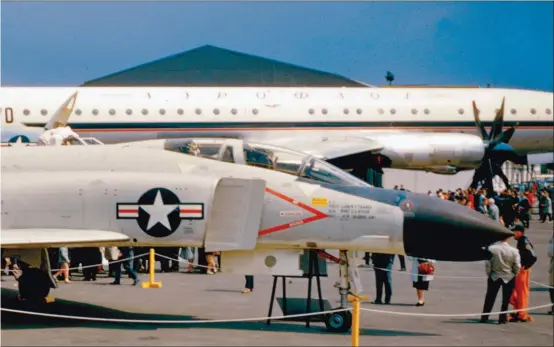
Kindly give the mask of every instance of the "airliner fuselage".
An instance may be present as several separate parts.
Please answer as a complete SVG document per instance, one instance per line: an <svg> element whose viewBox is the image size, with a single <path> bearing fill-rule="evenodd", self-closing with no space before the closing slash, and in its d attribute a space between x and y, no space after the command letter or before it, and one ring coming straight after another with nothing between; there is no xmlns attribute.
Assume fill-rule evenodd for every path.
<svg viewBox="0 0 554 347"><path fill-rule="evenodd" d="M305 88L221 87L1 87L2 125L15 128L19 126L42 127L67 97L78 90L78 97L69 123L72 128L84 136L93 136L106 143L189 136L216 136L275 141L281 138L301 137L309 133L338 133L342 135L363 136L410 131L449 132L477 134L472 106L474 100L479 109L481 121L487 126L491 125L496 112L505 97L504 127L519 124L510 142L517 154L530 154L552 151L554 126L553 117L553 96L551 92L511 89L483 88Z"/></svg>

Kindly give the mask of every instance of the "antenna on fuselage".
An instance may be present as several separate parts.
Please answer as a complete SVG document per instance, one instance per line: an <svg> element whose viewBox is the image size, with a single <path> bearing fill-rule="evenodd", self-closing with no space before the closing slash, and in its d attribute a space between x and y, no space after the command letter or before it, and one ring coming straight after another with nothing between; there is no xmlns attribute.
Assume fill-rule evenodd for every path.
<svg viewBox="0 0 554 347"><path fill-rule="evenodd" d="M387 82L388 82L389 86L391 85L395 78L393 73L389 71L388 70L385 77Z"/></svg>

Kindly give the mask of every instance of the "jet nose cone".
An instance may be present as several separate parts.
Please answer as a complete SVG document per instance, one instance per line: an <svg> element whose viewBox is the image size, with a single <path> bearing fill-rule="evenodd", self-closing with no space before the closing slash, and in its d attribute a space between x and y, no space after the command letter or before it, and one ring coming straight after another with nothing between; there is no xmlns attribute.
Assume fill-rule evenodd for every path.
<svg viewBox="0 0 554 347"><path fill-rule="evenodd" d="M487 259L487 252L486 247L513 235L513 233L501 224L474 210L450 201L418 194L409 194L404 202L400 202L400 207L405 210L403 235L404 247L407 255L446 261L475 261Z"/></svg>

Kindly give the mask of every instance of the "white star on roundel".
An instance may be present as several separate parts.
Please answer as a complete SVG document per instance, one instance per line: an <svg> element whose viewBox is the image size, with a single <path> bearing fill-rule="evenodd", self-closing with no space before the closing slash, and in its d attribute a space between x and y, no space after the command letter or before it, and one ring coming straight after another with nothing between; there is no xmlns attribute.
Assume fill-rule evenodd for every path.
<svg viewBox="0 0 554 347"><path fill-rule="evenodd" d="M178 205L165 205L162 198L160 190L158 190L155 200L153 205L140 205L140 208L149 214L149 219L148 224L146 229L149 230L158 223L162 224L165 227L169 230L171 230L171 226L168 217L168 215L176 209Z"/></svg>

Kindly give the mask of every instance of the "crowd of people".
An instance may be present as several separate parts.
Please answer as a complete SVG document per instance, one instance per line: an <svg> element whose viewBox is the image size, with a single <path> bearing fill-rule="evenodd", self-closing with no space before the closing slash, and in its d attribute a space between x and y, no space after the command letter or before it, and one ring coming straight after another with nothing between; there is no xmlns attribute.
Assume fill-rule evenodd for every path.
<svg viewBox="0 0 554 347"><path fill-rule="evenodd" d="M492 219L497 220L508 227L513 226L517 219L528 229L531 218L531 211L538 200L538 209L539 219L541 223L552 223L552 199L551 201L552 187L547 187L539 189L535 188L521 191L516 188L503 189L498 195L489 198L485 188L478 189L470 188L463 191L460 187L454 191L444 191L440 189L434 194L428 190L428 195L437 197L445 200L449 200L476 210L481 213L489 215Z"/></svg>

